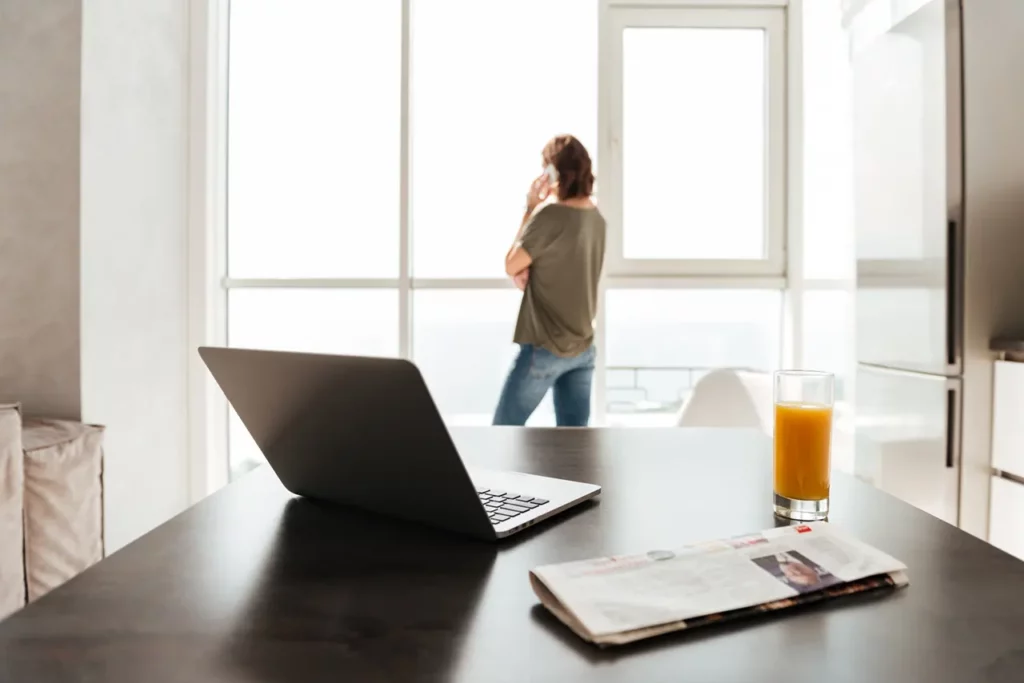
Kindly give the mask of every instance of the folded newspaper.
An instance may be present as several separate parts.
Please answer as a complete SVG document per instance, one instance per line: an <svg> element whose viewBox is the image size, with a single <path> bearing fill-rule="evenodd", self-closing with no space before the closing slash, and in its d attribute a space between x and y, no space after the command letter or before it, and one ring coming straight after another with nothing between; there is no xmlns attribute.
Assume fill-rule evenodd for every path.
<svg viewBox="0 0 1024 683"><path fill-rule="evenodd" d="M640 555L608 557L539 567L530 572L531 584L542 604L580 637L601 646L619 645L675 631L778 610L845 595L907 585L906 567L900 561L839 531L828 523L819 522L772 529L757 534L692 545L673 551L654 551Z"/></svg>

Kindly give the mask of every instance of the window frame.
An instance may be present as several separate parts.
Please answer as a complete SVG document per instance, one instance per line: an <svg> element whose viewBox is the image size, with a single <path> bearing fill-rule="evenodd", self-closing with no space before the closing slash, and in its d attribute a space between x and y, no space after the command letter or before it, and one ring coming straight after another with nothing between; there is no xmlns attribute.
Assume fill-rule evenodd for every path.
<svg viewBox="0 0 1024 683"><path fill-rule="evenodd" d="M202 346L220 346L225 343L227 290L223 283L226 272L227 84L227 46L228 0L189 0L188 91L187 201L188 207L185 243L187 258L187 386L187 449L189 502L193 505L230 482L228 446L228 403L195 350Z"/></svg>
<svg viewBox="0 0 1024 683"><path fill-rule="evenodd" d="M599 148L603 177L600 201L609 229L606 268L611 276L683 276L690 275L743 276L784 276L786 272L787 178L787 10L780 7L640 7L610 4L599 22ZM766 38L766 129L767 153L765 157L765 251L762 259L628 259L623 250L624 235L622 187L623 175L623 31L628 28L731 28L764 30Z"/></svg>
<svg viewBox="0 0 1024 683"><path fill-rule="evenodd" d="M514 286L505 278L413 278L410 227L410 30L411 2L426 0L402 0L401 145L399 271L398 278L234 279L227 276L226 150L228 117L228 29L230 0L191 0L190 74L189 221L189 453L191 502L197 502L230 481L227 402L194 351L198 346L226 344L228 289L251 287L392 288L399 290L399 356L409 359L412 353L413 292L417 289L504 289ZM772 260L740 261L670 262L664 273L657 268L620 269L610 252L600 287L600 307L594 330L599 346L606 337L605 296L609 289L759 288L783 291L781 365L799 365L801 357L802 291L819 285L829 290L835 283L802 282L802 20L802 0L598 0L598 136L596 161L605 174L615 157L609 150L606 75L609 56L604 46L610 20L616 12L671 13L707 12L747 17L770 16L776 40L768 39L782 55L781 69L777 62L767 80L782 102L781 127L776 119L770 138L779 152L768 157L775 165L768 174L781 185L772 195L776 214L766 244L774 250ZM598 353L594 384L594 421L598 426L606 422L606 369L603 354Z"/></svg>

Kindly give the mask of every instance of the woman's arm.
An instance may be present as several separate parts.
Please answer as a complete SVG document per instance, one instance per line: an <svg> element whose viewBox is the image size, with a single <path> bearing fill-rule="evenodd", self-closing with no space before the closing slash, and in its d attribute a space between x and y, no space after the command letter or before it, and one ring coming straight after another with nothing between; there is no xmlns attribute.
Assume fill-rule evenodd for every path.
<svg viewBox="0 0 1024 683"><path fill-rule="evenodd" d="M525 291L530 275L529 263L532 263L532 258L527 266L514 273L510 272L511 268L510 263L513 267L518 265L517 259L519 258L516 252L523 254L529 259L529 255L520 245L524 230L532 213L529 209L524 215L515 239L512 246L506 255L506 271L510 276L517 289L521 291Z"/></svg>
<svg viewBox="0 0 1024 683"><path fill-rule="evenodd" d="M522 248L521 241L525 230L535 210L550 195L550 186L548 177L546 173L534 179L527 194L527 205L512 245L506 254L505 261L505 272L515 280L516 276L528 269L532 262L532 258L528 252Z"/></svg>
<svg viewBox="0 0 1024 683"><path fill-rule="evenodd" d="M531 265L532 259L527 251L522 248L521 242L524 231L534 210L528 208L524 215L514 240L505 257L505 270L508 275L513 278Z"/></svg>
<svg viewBox="0 0 1024 683"><path fill-rule="evenodd" d="M530 275L530 269L528 268L523 270L511 278L516 287L521 291L525 291Z"/></svg>

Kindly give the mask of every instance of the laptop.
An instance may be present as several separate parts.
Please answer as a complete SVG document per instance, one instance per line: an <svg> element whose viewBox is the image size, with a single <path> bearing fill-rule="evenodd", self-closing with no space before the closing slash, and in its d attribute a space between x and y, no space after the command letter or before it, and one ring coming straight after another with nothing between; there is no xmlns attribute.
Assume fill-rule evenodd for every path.
<svg viewBox="0 0 1024 683"><path fill-rule="evenodd" d="M417 367L407 360L206 347L198 349L201 357L283 485L294 494L416 522L489 541L508 537L598 495L602 489L596 485L513 472L468 469L464 464Z"/></svg>

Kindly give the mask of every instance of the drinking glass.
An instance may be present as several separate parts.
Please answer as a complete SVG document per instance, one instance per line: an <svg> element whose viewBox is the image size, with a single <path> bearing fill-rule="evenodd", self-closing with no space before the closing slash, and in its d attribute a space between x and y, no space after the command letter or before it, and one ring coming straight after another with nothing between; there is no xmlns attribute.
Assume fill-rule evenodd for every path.
<svg viewBox="0 0 1024 683"><path fill-rule="evenodd" d="M831 373L800 370L782 370L774 374L774 513L783 518L804 521L822 520L827 518L829 509L831 443L834 397L834 377Z"/></svg>

